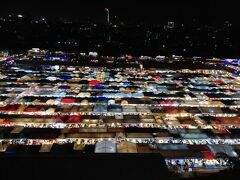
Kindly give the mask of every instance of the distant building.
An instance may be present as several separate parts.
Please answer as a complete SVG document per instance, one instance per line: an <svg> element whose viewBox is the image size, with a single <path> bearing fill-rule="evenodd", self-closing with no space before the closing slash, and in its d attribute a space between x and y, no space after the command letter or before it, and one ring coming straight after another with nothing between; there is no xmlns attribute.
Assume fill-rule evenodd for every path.
<svg viewBox="0 0 240 180"><path fill-rule="evenodd" d="M170 20L167 24L167 25L164 26L164 29L173 29L175 27L175 23L171 21Z"/></svg>
<svg viewBox="0 0 240 180"><path fill-rule="evenodd" d="M110 16L109 9L107 8L104 9L106 13L106 20L108 26L110 23Z"/></svg>
<svg viewBox="0 0 240 180"><path fill-rule="evenodd" d="M28 51L28 56L37 58L44 57L47 53L49 51L45 50L41 50L40 48L33 48L29 50Z"/></svg>

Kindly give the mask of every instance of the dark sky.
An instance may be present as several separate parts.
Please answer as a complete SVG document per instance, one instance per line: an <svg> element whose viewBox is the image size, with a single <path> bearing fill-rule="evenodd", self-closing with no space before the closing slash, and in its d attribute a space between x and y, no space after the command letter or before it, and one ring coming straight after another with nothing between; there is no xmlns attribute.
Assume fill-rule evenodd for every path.
<svg viewBox="0 0 240 180"><path fill-rule="evenodd" d="M58 17L73 18L84 19L88 18L93 20L100 21L104 16L103 8L107 7L110 9L111 17L118 16L116 17L122 20L139 20L155 22L162 19L164 20L169 19L169 20L190 18L194 17L206 20L215 21L223 19L229 19L233 21L238 21L238 6L235 0L201 0L2 0L0 8L0 14L17 13L25 13L33 15L40 15L52 17Z"/></svg>

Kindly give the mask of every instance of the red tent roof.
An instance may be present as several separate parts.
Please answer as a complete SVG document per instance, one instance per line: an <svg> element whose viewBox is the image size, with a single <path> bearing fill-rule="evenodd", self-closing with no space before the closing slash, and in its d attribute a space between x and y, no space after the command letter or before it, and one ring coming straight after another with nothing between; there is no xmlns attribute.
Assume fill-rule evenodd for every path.
<svg viewBox="0 0 240 180"><path fill-rule="evenodd" d="M63 98L61 101L61 103L75 103L77 101L75 99L71 98Z"/></svg>
<svg viewBox="0 0 240 180"><path fill-rule="evenodd" d="M81 115L74 115L70 116L70 118L65 122L68 123L77 123L81 122Z"/></svg>
<svg viewBox="0 0 240 180"><path fill-rule="evenodd" d="M96 80L90 80L89 83L89 85L99 85L100 83L100 81Z"/></svg>
<svg viewBox="0 0 240 180"><path fill-rule="evenodd" d="M4 124L8 124L12 121L9 119L4 119L3 122Z"/></svg>
<svg viewBox="0 0 240 180"><path fill-rule="evenodd" d="M202 153L205 159L210 160L214 159L215 158L214 154L210 151L202 151Z"/></svg>
<svg viewBox="0 0 240 180"><path fill-rule="evenodd" d="M218 84L222 83L223 82L219 79L215 80L214 82Z"/></svg>
<svg viewBox="0 0 240 180"><path fill-rule="evenodd" d="M62 115L61 116L57 116L56 118L56 122L61 123L63 123L67 121L69 117L70 116Z"/></svg>

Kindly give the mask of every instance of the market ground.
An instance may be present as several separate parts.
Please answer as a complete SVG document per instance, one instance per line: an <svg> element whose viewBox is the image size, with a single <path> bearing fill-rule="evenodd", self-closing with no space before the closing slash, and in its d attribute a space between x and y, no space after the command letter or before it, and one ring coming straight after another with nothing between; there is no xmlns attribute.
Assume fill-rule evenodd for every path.
<svg viewBox="0 0 240 180"><path fill-rule="evenodd" d="M65 154L67 155L59 154L54 155L50 154L24 155L11 154L9 155L0 155L1 163L1 174L0 172L1 179L9 180L10 179L22 179L27 180L44 179L48 180L53 179L78 179L85 180L99 179L103 180L114 179L132 179L139 180L144 179L159 180L163 179L168 180L168 172L162 156L158 154L87 154L75 155Z"/></svg>

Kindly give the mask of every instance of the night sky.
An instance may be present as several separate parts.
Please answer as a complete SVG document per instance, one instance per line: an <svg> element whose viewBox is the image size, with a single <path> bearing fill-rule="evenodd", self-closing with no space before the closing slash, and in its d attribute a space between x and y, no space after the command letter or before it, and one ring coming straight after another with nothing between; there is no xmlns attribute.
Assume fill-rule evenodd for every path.
<svg viewBox="0 0 240 180"><path fill-rule="evenodd" d="M108 7L111 13L111 18L117 17L119 20L136 22L141 21L157 23L158 21L165 20L176 20L181 19L197 18L208 21L216 21L224 19L228 19L232 21L238 22L238 6L236 1L232 0L225 0L220 2L220 0L36 0L5 0L1 3L0 10L0 14L18 13L22 13L37 16L41 15L49 17L59 17L83 20L89 19L93 21L100 22L104 19L104 13L103 8Z"/></svg>

